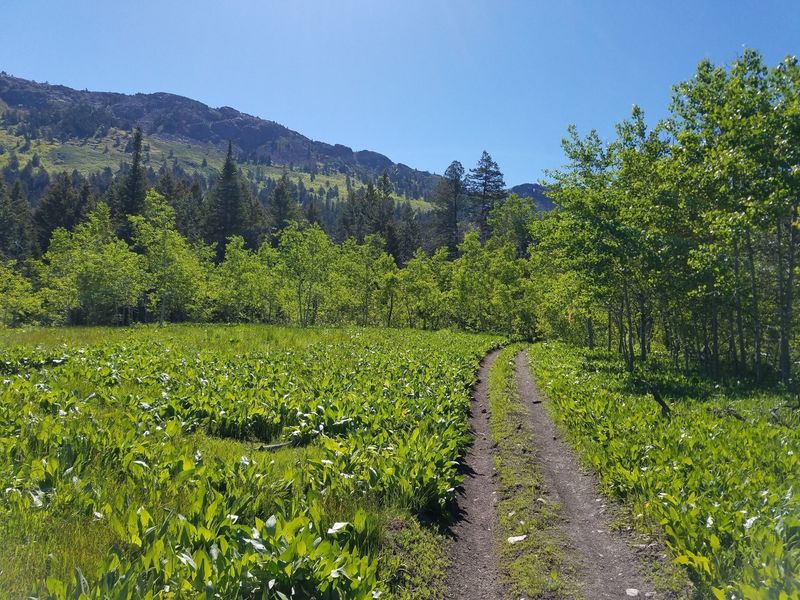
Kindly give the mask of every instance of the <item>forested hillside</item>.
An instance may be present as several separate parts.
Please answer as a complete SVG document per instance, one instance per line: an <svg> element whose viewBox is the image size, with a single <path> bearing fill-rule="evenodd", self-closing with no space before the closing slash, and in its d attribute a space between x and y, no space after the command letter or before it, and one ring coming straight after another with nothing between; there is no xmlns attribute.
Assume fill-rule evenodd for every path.
<svg viewBox="0 0 800 600"><path fill-rule="evenodd" d="M653 124L636 104L610 140L570 125L562 142L565 164L547 171L547 181L508 188L501 168L486 150L471 167L452 160L440 177L408 169L380 155L320 144L271 122L168 95L100 94L0 77L0 443L0 538L0 592L35 598L265 597L292 598L633 598L800 599L800 497L794 492L800 461L800 410L797 270L800 257L800 62L791 56L770 67L758 52L747 49L728 66L701 61L694 76L674 86L666 118Z"/></svg>
<svg viewBox="0 0 800 600"><path fill-rule="evenodd" d="M672 363L720 375L729 372L761 379L775 374L788 386L793 380L800 181L800 67L792 57L769 69L757 52L747 51L728 68L702 61L694 78L675 86L669 117L649 128L640 108L616 127L617 138L606 142L594 130L583 136L572 127L563 143L568 164L551 172L547 192L558 208L542 213L531 198L508 194L502 171L487 152L468 170L454 160L429 196L432 210L422 214L398 197L389 170L359 188L351 186L340 203L294 182L288 169L269 184L268 194L253 187L230 144L221 169L205 184L165 163L156 177L145 167L149 138L137 130L130 142L129 158L116 173L56 175L31 211L26 183L42 165L33 158L23 167L8 160L0 200L6 294L4 322L124 322L159 319L261 320L307 324L350 322L431 327L451 326L512 331L528 336L559 336L619 350L631 370L646 362L654 346L665 348Z"/></svg>
<svg viewBox="0 0 800 600"><path fill-rule="evenodd" d="M34 82L1 73L0 78L0 110L5 137L0 137L0 144L5 152L17 149L17 154L28 154L32 146L43 164L54 167L75 168L84 175L104 167L117 168L121 155L131 143L133 130L138 127L148 139L147 165L156 170L163 164L206 177L223 162L226 144L231 141L242 165L247 165L258 185L265 176L276 174L268 168L274 165L343 182L346 177L361 185L387 172L398 194L409 199L422 199L431 194L437 179L435 175L393 162L384 155L369 150L355 151L346 146L314 141L277 123L242 113L230 107L212 108L200 102L172 94L162 93L129 95L116 93L80 91L63 86ZM22 138L22 152L15 146L16 138Z"/></svg>

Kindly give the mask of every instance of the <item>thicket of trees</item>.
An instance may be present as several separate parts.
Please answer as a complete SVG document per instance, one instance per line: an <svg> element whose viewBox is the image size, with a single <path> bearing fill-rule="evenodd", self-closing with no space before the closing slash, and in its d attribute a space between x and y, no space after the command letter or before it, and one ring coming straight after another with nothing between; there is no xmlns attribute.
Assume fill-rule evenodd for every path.
<svg viewBox="0 0 800 600"><path fill-rule="evenodd" d="M647 359L654 343L664 346L676 364L700 368L717 375L727 371L760 379L772 371L786 384L791 384L796 343L795 317L800 188L800 67L793 56L768 69L757 52L747 51L727 69L702 61L693 79L675 86L669 118L648 130L641 110L635 107L630 118L616 126L616 139L605 144L594 130L582 137L572 128L563 145L569 164L553 174L549 193L560 208L533 224L532 264L539 297L552 306L553 318L540 321L544 333L565 335L614 348L624 355L630 370Z"/></svg>
<svg viewBox="0 0 800 600"><path fill-rule="evenodd" d="M32 212L19 181L0 185L0 322L126 323L136 320L240 320L310 324L339 323L502 330L529 336L558 336L619 351L632 371L660 347L679 366L760 379L774 375L791 385L796 354L796 275L800 237L800 65L792 57L769 69L758 53L748 50L728 68L702 61L693 79L675 86L669 117L649 129L639 107L616 128L616 138L605 142L594 130L582 136L572 127L563 143L568 164L550 174L548 193L557 206L549 213L538 212L531 199L506 195L502 173L487 152L469 172L457 161L449 165L433 196L434 211L424 216L393 200L389 175L354 190L332 210L329 201L303 201L287 176L272 185L267 199L257 196L238 171L230 149L223 170L207 191L197 182L166 171L152 184L136 158L142 147L140 134L133 141L133 161L113 177L55 176ZM106 185L106 193L97 193L98 180Z"/></svg>
<svg viewBox="0 0 800 600"><path fill-rule="evenodd" d="M102 201L74 230L55 229L47 251L39 258L26 261L21 270L15 261L0 262L0 321L10 325L28 322L51 323L130 323L136 321L257 321L305 325L353 323L357 324L435 328L447 326L474 329L514 331L533 336L533 317L529 312L527 262L517 256L516 247L497 238L482 246L475 231L468 234L458 248L461 256L450 261L444 248L430 256L419 248L401 268L387 251L384 237L368 233L360 243L353 237L338 245L317 225L304 221L289 221L286 226L252 250L241 235L226 237L224 256L218 261L215 247L202 242L192 243L177 230L175 210L158 191L146 191L143 214L130 216L126 227L115 226L112 210ZM127 242L121 233L131 232Z"/></svg>

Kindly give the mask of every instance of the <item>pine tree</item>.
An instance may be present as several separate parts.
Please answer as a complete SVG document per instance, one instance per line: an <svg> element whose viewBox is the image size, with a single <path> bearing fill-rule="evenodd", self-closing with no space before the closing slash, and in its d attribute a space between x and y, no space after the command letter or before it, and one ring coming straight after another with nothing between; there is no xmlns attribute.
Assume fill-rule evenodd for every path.
<svg viewBox="0 0 800 600"><path fill-rule="evenodd" d="M305 218L309 224L315 224L322 225L322 220L320 210L319 210L316 198L312 198L307 207L305 211Z"/></svg>
<svg viewBox="0 0 800 600"><path fill-rule="evenodd" d="M14 220L11 199L4 181L0 174L0 257L5 258L10 258L11 248L13 244L14 226Z"/></svg>
<svg viewBox="0 0 800 600"><path fill-rule="evenodd" d="M142 214L144 210L147 181L144 167L142 165L142 133L140 128L135 129L132 147L132 162L130 168L123 178L117 191L116 200L116 217L120 236L128 242L131 238L132 232L130 224L127 219L128 216Z"/></svg>
<svg viewBox="0 0 800 600"><path fill-rule="evenodd" d="M489 237L490 233L488 218L492 210L506 195L504 177L497 164L487 152L484 150L475 168L471 169L467 181L469 191L475 211L476 222L479 228L482 242L486 241Z"/></svg>
<svg viewBox="0 0 800 600"><path fill-rule="evenodd" d="M269 198L268 215L270 226L272 232L276 243L281 232L288 226L289 222L298 218L299 214L299 206L297 200L292 193L291 186L287 173L284 173Z"/></svg>
<svg viewBox="0 0 800 600"><path fill-rule="evenodd" d="M459 161L453 161L446 170L443 177L438 184L434 196L434 202L436 206L436 221L435 226L442 243L448 248L451 258L457 254L457 247L460 242L459 227L459 218L463 210L462 204L465 198L465 188L464 169Z"/></svg>
<svg viewBox="0 0 800 600"><path fill-rule="evenodd" d="M402 265L412 258L415 252L420 246L420 230L415 213L408 202L400 205L398 210L399 216L397 226L397 246L398 246L396 259L398 263Z"/></svg>
<svg viewBox="0 0 800 600"><path fill-rule="evenodd" d="M91 197L87 181L77 179L75 183L80 183L81 189L76 189L72 179L66 172L56 175L37 205L33 215L33 223L40 250L46 250L49 244L52 233L55 229L60 228L71 230L86 216L91 209Z"/></svg>
<svg viewBox="0 0 800 600"><path fill-rule="evenodd" d="M23 188L19 180L16 180L10 195L10 205L13 228L10 244L10 252L9 257L18 260L25 259L32 255L35 249L35 240L33 229L32 212Z"/></svg>
<svg viewBox="0 0 800 600"><path fill-rule="evenodd" d="M229 141L226 159L215 186L210 193L209 209L206 230L206 237L208 242L217 244L217 260L223 260L227 238L242 233L245 227L245 219L247 210L245 194L232 153L232 146Z"/></svg>
<svg viewBox="0 0 800 600"><path fill-rule="evenodd" d="M370 222L368 227L371 233L379 233L386 239L388 235L389 229L392 225L392 221L394 210L393 187L386 170L384 170L377 183L377 187L373 189L373 194L369 194L371 183L368 185L369 217Z"/></svg>

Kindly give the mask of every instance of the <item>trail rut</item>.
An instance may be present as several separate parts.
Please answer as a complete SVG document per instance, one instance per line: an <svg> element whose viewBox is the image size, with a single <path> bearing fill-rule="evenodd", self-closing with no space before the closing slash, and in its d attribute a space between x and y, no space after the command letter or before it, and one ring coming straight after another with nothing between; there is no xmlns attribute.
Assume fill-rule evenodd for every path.
<svg viewBox="0 0 800 600"><path fill-rule="evenodd" d="M547 410L530 373L526 352L516 355L516 386L534 434L533 459L544 481L544 501L557 504L560 517L558 536L563 538L581 594L588 600L639 598L660 598L646 576L642 561L630 544L626 533L612 530L611 502L600 493L595 475L582 468L572 450L563 440ZM449 530L453 539L446 597L451 600L498 600L503 598L502 572L498 561L496 528L497 524L493 448L490 436L488 382L490 369L500 351L495 351L486 356L481 365L479 379L473 391L471 425L475 439L464 459L465 479L458 496L458 519Z"/></svg>
<svg viewBox="0 0 800 600"><path fill-rule="evenodd" d="M611 530L611 516L607 509L609 501L599 491L595 476L582 468L571 449L562 439L544 404L545 400L539 393L531 376L526 353L521 351L516 357L517 389L529 412L535 438L535 456L542 474L549 501L558 502L563 520L563 532L576 563L576 577L587 600L617 599L631 597L656 598L652 583L643 576L639 558L629 544L624 533Z"/></svg>
<svg viewBox="0 0 800 600"><path fill-rule="evenodd" d="M489 427L489 410L488 387L489 371L499 352L495 351L486 356L481 365L478 381L473 391L471 426L475 439L464 459L465 479L458 498L458 508L459 518L450 530L453 539L450 571L448 575L448 600L498 600L503 597L495 544L496 514L495 505L496 497L493 479L494 468Z"/></svg>

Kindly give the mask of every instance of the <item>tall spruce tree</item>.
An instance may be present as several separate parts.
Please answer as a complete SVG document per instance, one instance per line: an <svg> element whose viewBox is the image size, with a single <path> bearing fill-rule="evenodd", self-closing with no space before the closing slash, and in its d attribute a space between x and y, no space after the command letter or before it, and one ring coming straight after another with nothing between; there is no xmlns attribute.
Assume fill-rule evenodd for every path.
<svg viewBox="0 0 800 600"><path fill-rule="evenodd" d="M298 218L300 214L300 206L292 191L290 182L287 174L285 171L270 195L268 207L268 216L271 230L276 245L281 232L288 226L289 222Z"/></svg>
<svg viewBox="0 0 800 600"><path fill-rule="evenodd" d="M465 199L465 171L460 161L453 161L446 170L443 177L439 182L436 188L433 200L436 207L435 227L441 243L447 247L451 257L456 255L457 247L460 242L459 229L459 219L463 210L462 205Z"/></svg>
<svg viewBox="0 0 800 600"><path fill-rule="evenodd" d="M11 198L4 180L0 173L0 258L6 259L11 257L11 249L13 245L14 228L14 219Z"/></svg>
<svg viewBox="0 0 800 600"><path fill-rule="evenodd" d="M370 185L368 185L368 215L369 221L368 228L371 233L379 233L386 239L390 227L391 229L394 210L393 187L386 170L384 170L381 176L378 180L377 185L370 194Z"/></svg>
<svg viewBox="0 0 800 600"><path fill-rule="evenodd" d="M399 265L403 265L412 258L415 252L420 246L420 229L416 214L409 203L405 202L400 205L398 209L398 216L396 228L397 250L396 260Z"/></svg>
<svg viewBox="0 0 800 600"><path fill-rule="evenodd" d="M492 210L506 195L504 177L497 164L487 152L484 150L475 168L471 169L467 181L468 187L475 213L475 219L480 231L481 242L485 242L490 236L490 228L488 222L488 217Z"/></svg>
<svg viewBox="0 0 800 600"><path fill-rule="evenodd" d="M145 206L145 198L147 186L147 182L145 170L142 164L142 132L138 126L135 130L132 146L132 160L130 168L122 179L116 193L116 218L118 225L118 232L123 239L130 241L132 234L132 229L127 217L131 215L139 215L143 213Z"/></svg>
<svg viewBox="0 0 800 600"><path fill-rule="evenodd" d="M32 255L35 249L35 239L33 230L32 211L21 182L17 180L12 189L10 196L10 204L13 227L12 236L10 240L10 257L17 260L25 259Z"/></svg>
<svg viewBox="0 0 800 600"><path fill-rule="evenodd" d="M248 211L249 198L240 180L236 164L233 157L231 141L229 142L225 162L216 184L210 193L209 207L206 226L206 237L208 242L217 244L217 259L221 261L224 256L227 239L234 235L241 235L246 226L246 219Z"/></svg>

